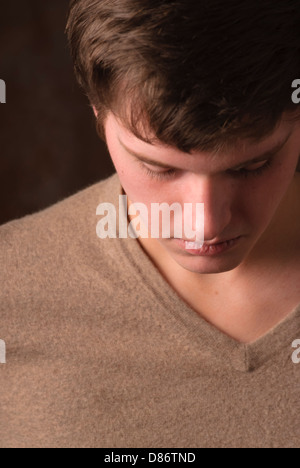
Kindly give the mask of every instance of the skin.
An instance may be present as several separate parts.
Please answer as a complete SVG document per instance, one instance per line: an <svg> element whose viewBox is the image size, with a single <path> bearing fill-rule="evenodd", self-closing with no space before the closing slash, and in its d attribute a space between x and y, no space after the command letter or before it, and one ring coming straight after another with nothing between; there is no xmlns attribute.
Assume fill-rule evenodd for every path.
<svg viewBox="0 0 300 468"><path fill-rule="evenodd" d="M109 114L105 123L107 145L122 186L129 199L129 205L134 202L143 202L151 212L151 203L197 203L205 203L205 241L212 242L242 236L237 245L229 251L214 257L195 256L177 246L174 239L138 239L142 246L160 272L182 299L205 319L231 337L241 342L251 342L262 336L287 316L300 303L300 294L298 290L300 262L300 226L299 222L300 200L300 173L296 172L300 151L300 123L288 121L285 114L273 133L259 142L239 141L232 149L217 155L206 152L196 151L191 155L160 143L150 145L138 139L121 125L114 115ZM177 168L174 177L158 180L148 175L135 157L123 147L151 159ZM245 162L258 156L273 148L289 137L283 148L274 156L270 167L259 175L251 175L245 179L231 169L242 165L250 172L264 165L269 156L259 163L244 166ZM161 173L167 170L147 164L148 168ZM262 314L262 310L267 310L268 314Z"/></svg>

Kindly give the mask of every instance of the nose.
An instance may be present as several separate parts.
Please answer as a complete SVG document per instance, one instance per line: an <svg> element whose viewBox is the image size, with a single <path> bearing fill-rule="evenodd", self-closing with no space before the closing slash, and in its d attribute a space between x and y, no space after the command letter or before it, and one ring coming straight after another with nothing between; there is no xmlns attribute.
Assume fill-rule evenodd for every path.
<svg viewBox="0 0 300 468"><path fill-rule="evenodd" d="M192 177L187 184L184 197L184 203L192 203L194 208L195 203L204 203L204 240L208 242L220 237L223 233L230 232L230 229L227 229L232 219L233 198L234 198L233 188L229 181L217 176L212 176L192 175ZM193 230L197 232L197 222L195 210L193 208Z"/></svg>

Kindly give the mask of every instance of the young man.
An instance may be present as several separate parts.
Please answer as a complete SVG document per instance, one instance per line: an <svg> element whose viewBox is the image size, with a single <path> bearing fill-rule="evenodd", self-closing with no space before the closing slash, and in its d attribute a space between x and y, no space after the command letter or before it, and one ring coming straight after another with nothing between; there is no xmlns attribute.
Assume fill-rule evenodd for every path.
<svg viewBox="0 0 300 468"><path fill-rule="evenodd" d="M292 82L300 76L300 9L299 0L229 1L155 0L72 0L67 29L77 76L95 112L99 134L106 140L117 174L41 213L4 225L0 230L1 291L0 296L0 337L6 345L6 364L1 365L1 447L227 447L298 448L300 435L299 404L300 368L291 357L300 336L300 176L297 170L300 152L300 129L299 108L292 101ZM143 204L150 212L152 204L204 203L204 246L188 243L196 239L176 239L173 231L169 238L125 238L116 222L117 235L103 239L95 234L101 206L114 206L117 220L127 211L119 202L119 195L127 195L130 224L134 219L133 203ZM199 228L194 217L190 224Z"/></svg>

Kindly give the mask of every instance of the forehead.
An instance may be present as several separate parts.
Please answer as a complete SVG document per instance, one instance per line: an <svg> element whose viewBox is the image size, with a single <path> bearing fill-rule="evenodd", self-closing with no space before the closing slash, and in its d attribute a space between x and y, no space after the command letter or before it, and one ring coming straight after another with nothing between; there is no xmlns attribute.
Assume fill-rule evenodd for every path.
<svg viewBox="0 0 300 468"><path fill-rule="evenodd" d="M174 165L191 164L198 163L205 164L222 165L222 163L234 165L259 156L269 151L292 134L295 123L287 119L282 119L272 133L260 140L242 139L235 140L234 144L225 144L221 146L216 150L210 151L195 150L190 153L185 153L174 147L166 145L153 137L153 144L147 143L139 139L127 129L123 125L116 117L111 114L107 117L106 126L106 134L108 142L113 142L113 145L121 146L122 142L128 148L134 152L150 159L160 161L166 164Z"/></svg>

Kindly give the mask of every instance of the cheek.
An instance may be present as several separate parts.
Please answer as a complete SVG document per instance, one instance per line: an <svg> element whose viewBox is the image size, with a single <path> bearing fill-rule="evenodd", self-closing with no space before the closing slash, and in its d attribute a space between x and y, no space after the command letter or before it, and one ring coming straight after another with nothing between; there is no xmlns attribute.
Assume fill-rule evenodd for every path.
<svg viewBox="0 0 300 468"><path fill-rule="evenodd" d="M121 184L129 199L133 202L138 202L143 203L147 205L154 201L157 194L157 187L155 191L154 185L150 183L141 173L141 171L138 171L136 163L128 158L124 159L124 158L118 156L118 153L113 151L113 148L110 148L110 152L112 160L119 177Z"/></svg>
<svg viewBox="0 0 300 468"><path fill-rule="evenodd" d="M294 176L294 172L293 168L287 167L280 163L274 170L273 172L270 172L260 179L246 184L243 193L240 198L240 202L242 205L248 219L252 223L258 225L265 225L270 222L288 190L292 181Z"/></svg>

